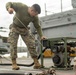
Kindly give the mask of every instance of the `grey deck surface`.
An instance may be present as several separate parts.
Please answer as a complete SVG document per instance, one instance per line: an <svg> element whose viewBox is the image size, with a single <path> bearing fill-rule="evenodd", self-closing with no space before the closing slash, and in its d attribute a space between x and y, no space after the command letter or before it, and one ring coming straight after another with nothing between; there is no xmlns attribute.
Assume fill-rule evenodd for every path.
<svg viewBox="0 0 76 75"><path fill-rule="evenodd" d="M0 65L0 73L23 73L24 74L25 73L25 75L28 75L26 73L31 73L34 75L37 75L35 74L43 72L43 70L48 70L46 69L33 69L33 66L29 67L24 66L20 66L20 70L12 70L11 64L10 66L6 65ZM56 70L56 75L75 75L75 71L73 70ZM34 61L30 58L18 58L17 61L19 64L30 64ZM44 61L44 66L48 68L52 66L53 66L53 62L52 62L51 58L45 58ZM10 58L2 58L2 63L11 63ZM40 60L39 61L40 63ZM1 62L0 61L0 63L1 63Z"/></svg>

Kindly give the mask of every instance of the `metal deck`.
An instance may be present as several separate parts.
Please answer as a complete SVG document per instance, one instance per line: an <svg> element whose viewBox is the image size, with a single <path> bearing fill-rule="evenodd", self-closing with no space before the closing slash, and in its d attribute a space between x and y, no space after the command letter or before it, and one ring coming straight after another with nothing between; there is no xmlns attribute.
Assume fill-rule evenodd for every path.
<svg viewBox="0 0 76 75"><path fill-rule="evenodd" d="M36 73L41 73L45 70L48 70L46 69L42 69L44 68L40 69L33 69L33 66L29 67L24 66L20 66L20 70L12 70L11 64L10 66L6 65L2 66L4 65L0 65L0 73L12 73L12 74L15 73L21 73L27 75L27 73L32 73L34 75L38 74ZM76 75L74 70L56 70L56 75ZM18 63L23 64L28 64L26 63L31 64L33 62L31 58L19 58L17 59ZM53 62L52 62L51 58L44 58L44 66L48 68L51 66L53 66ZM2 58L2 63L11 63L10 58ZM41 60L38 61L41 62ZM73 62L72 61L72 63L73 63ZM0 75L1 75L2 74L0 74Z"/></svg>

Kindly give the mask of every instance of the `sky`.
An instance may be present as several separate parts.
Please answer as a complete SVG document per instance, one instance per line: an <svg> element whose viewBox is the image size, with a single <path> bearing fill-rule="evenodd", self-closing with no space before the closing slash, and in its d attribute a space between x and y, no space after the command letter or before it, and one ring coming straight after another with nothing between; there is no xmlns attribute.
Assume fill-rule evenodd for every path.
<svg viewBox="0 0 76 75"><path fill-rule="evenodd" d="M5 29L1 29L6 31L8 32L0 32L0 35L4 36L8 36L9 30L9 26L12 22L13 14L11 15L6 11L6 7L5 7L7 2L21 2L29 6L31 6L36 3L40 5L41 7L41 14L39 14L39 17L45 16L47 14L47 15L51 15L56 13L60 13L61 11L61 0L0 0L0 27L5 27ZM64 11L62 12L67 11L72 9L71 0L62 0L62 11ZM47 13L45 14L45 6L46 8Z"/></svg>

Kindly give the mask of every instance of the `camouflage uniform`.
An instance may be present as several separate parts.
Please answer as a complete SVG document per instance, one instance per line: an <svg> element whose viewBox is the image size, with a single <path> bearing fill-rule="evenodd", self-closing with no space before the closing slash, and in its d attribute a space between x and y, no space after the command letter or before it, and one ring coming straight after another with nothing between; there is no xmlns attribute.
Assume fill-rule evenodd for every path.
<svg viewBox="0 0 76 75"><path fill-rule="evenodd" d="M18 3L14 2L8 2L6 5L6 7L7 11L9 7L13 8L15 11L16 12L14 18L13 17L13 22L10 26L9 40L11 53L11 58L13 59L17 58L17 44L19 35L21 35L21 36L23 40L26 44L30 53L30 54L32 58L37 57L37 54L35 50L35 39L29 32L28 26L31 21L34 25L34 26L36 29L40 37L42 36L42 32L39 21L38 16L34 17L31 17L28 12L28 6L24 4L20 3L16 2ZM20 23L22 22L25 26L25 27Z"/></svg>
<svg viewBox="0 0 76 75"><path fill-rule="evenodd" d="M18 58L17 57L17 42L20 34L22 38L24 42L24 44L25 42L27 46L29 51L32 58L37 57L37 52L35 50L35 40L34 36L30 34L28 30L24 28L20 28L13 25L15 24L11 24L10 26L10 30L8 42L10 43L10 47L12 59Z"/></svg>

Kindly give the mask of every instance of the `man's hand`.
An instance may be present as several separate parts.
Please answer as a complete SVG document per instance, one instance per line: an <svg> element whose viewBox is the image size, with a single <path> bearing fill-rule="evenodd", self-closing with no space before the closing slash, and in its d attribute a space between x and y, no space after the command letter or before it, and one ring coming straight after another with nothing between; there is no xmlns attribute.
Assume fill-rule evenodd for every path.
<svg viewBox="0 0 76 75"><path fill-rule="evenodd" d="M41 39L42 40L46 39L46 37L44 36L42 36Z"/></svg>
<svg viewBox="0 0 76 75"><path fill-rule="evenodd" d="M14 10L13 8L8 8L8 10L9 14L13 14Z"/></svg>

